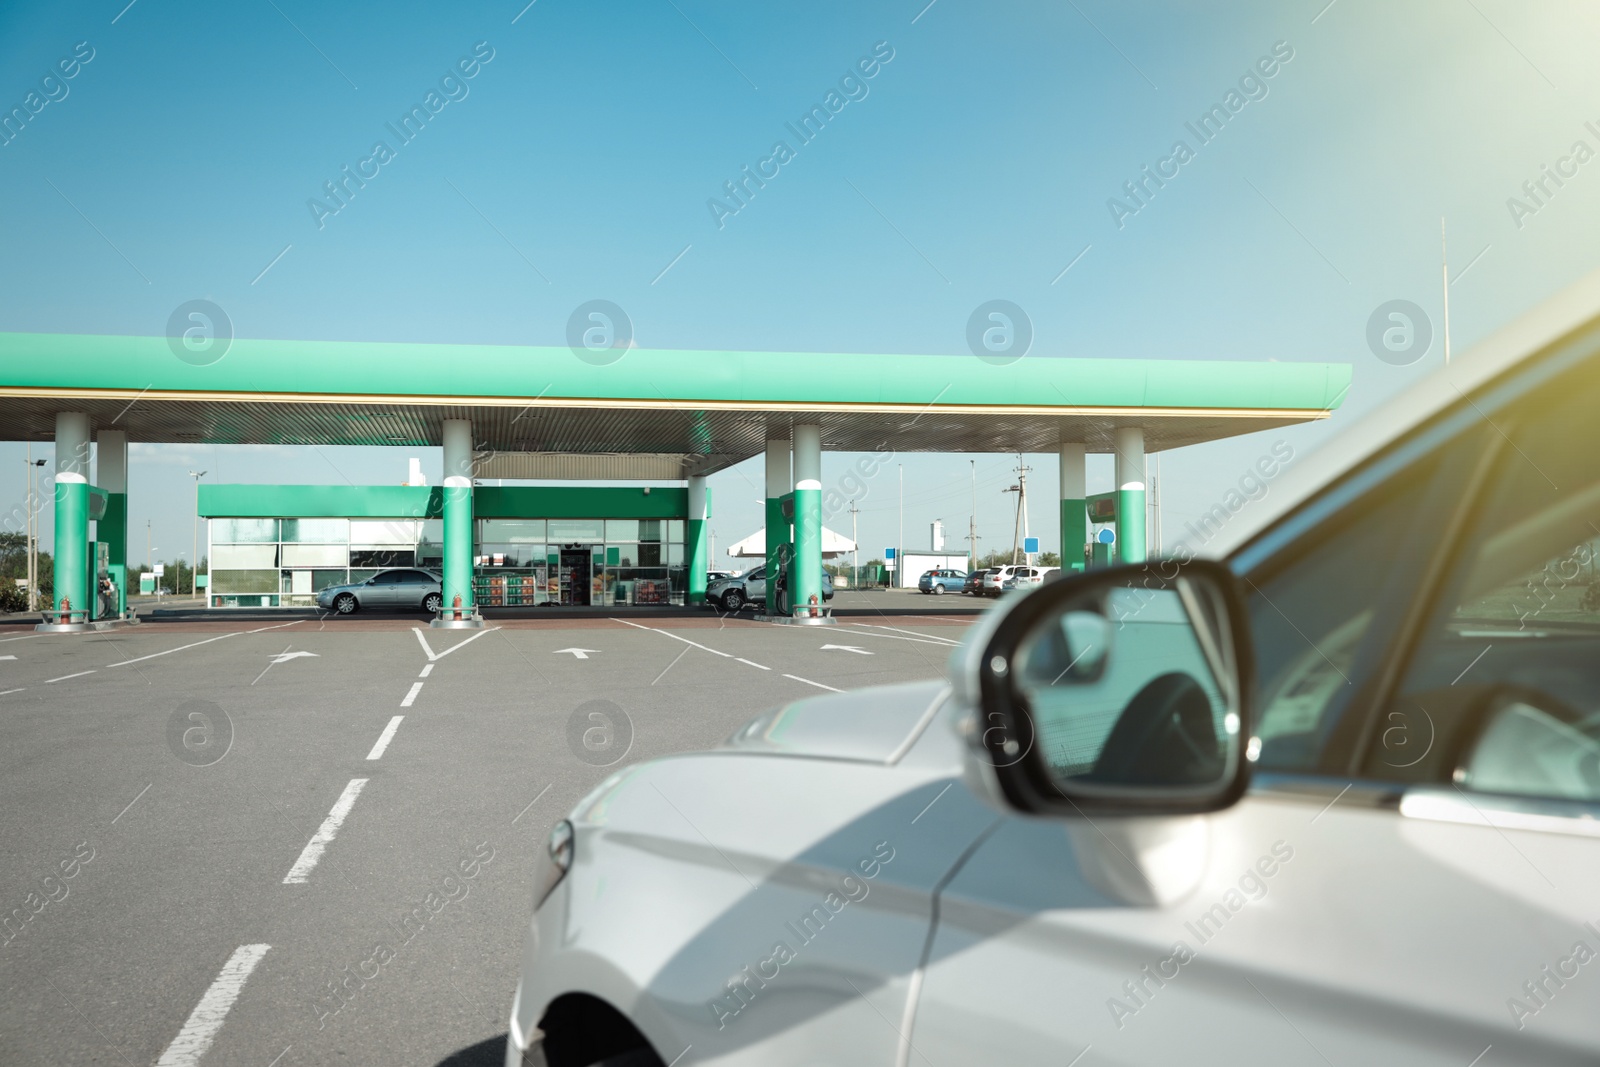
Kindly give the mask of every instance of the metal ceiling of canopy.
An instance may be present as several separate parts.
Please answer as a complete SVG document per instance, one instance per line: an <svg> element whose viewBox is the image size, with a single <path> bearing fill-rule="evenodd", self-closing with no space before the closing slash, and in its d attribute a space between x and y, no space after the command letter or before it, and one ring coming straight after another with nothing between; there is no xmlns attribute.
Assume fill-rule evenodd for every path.
<svg viewBox="0 0 1600 1067"><path fill-rule="evenodd" d="M6 396L0 404L0 436L15 440L53 440L57 410L86 411L95 428L124 430L134 442L424 447L440 445L444 419L471 419L476 448L507 473L482 476L514 478L659 478L711 473L763 453L769 428L782 431L797 422L821 425L826 450L963 453L1050 452L1063 440L1083 441L1091 452L1112 452L1112 431L1119 426L1143 426L1149 453L1328 417L1327 410L1122 408L1090 409L1056 406L939 405L899 411L864 405L644 406L617 403L497 399L490 404L313 401L79 396Z"/></svg>

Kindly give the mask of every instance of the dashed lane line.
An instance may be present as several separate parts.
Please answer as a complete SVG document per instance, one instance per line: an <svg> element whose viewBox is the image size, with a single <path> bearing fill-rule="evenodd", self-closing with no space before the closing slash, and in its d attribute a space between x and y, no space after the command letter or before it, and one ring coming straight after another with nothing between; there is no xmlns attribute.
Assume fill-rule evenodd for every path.
<svg viewBox="0 0 1600 1067"><path fill-rule="evenodd" d="M155 658L237 636L262 632L300 624L303 620L294 620L289 622L251 630L234 632L207 639L160 652L124 660L108 665L107 669L119 667Z"/></svg>
<svg viewBox="0 0 1600 1067"><path fill-rule="evenodd" d="M783 677L826 690L837 693L843 691L827 685L797 676L790 674L784 674Z"/></svg>
<svg viewBox="0 0 1600 1067"><path fill-rule="evenodd" d="M430 662L423 667L419 675L420 678L426 678L430 675L435 663Z"/></svg>
<svg viewBox="0 0 1600 1067"><path fill-rule="evenodd" d="M951 645L960 645L960 641L896 627L888 626L884 624L852 623L853 628L863 627L872 630L882 629L894 631L895 633L911 635L915 637Z"/></svg>
<svg viewBox="0 0 1600 1067"><path fill-rule="evenodd" d="M403 699L400 705L403 708L411 707L424 684L421 680L413 683L412 687Z"/></svg>
<svg viewBox="0 0 1600 1067"><path fill-rule="evenodd" d="M402 715L395 715L390 720L366 758L370 761L379 759L391 742L404 718Z"/></svg>
<svg viewBox="0 0 1600 1067"><path fill-rule="evenodd" d="M323 822L302 851L283 881L284 884L302 884L307 882L309 874L319 861L327 846L335 839L336 835L368 780L364 778L357 778L350 781Z"/></svg>
<svg viewBox="0 0 1600 1067"><path fill-rule="evenodd" d="M736 657L737 661L764 671L771 670L771 668L741 657Z"/></svg>
<svg viewBox="0 0 1600 1067"><path fill-rule="evenodd" d="M13 689L4 691L0 691L0 696L7 695L20 692L25 691L26 687Z"/></svg>
<svg viewBox="0 0 1600 1067"><path fill-rule="evenodd" d="M43 684L50 684L92 674L98 671L93 669L46 680Z"/></svg>
<svg viewBox="0 0 1600 1067"><path fill-rule="evenodd" d="M212 1044L248 978L270 948L268 944L247 944L236 949L198 1003L179 1032L158 1061L157 1067L195 1067Z"/></svg>
<svg viewBox="0 0 1600 1067"><path fill-rule="evenodd" d="M657 633L693 646L725 658L737 658L728 653L720 651L679 636L666 630L642 625L624 619L614 618L611 621Z"/></svg>

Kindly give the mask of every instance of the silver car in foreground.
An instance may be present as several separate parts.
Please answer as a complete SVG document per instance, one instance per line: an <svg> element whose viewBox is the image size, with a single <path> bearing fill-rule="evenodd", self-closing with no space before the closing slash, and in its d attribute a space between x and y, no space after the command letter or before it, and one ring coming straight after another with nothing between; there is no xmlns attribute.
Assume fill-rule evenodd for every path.
<svg viewBox="0 0 1600 1067"><path fill-rule="evenodd" d="M1431 375L1305 460L1269 432L1247 472L1273 489L1228 511L1205 560L1176 557L1069 576L1002 601L951 652L948 679L820 696L765 713L712 752L662 758L612 774L558 824L541 852L505 1064L592 1064L957 1065L1578 1065L1600 1061L1600 620L1592 593L1600 576L1600 274Z"/></svg>
<svg viewBox="0 0 1600 1067"><path fill-rule="evenodd" d="M359 610L421 611L436 614L442 607L442 577L436 573L416 568L390 568L379 572L363 582L331 586L317 593L316 601L319 607L340 614L351 614Z"/></svg>

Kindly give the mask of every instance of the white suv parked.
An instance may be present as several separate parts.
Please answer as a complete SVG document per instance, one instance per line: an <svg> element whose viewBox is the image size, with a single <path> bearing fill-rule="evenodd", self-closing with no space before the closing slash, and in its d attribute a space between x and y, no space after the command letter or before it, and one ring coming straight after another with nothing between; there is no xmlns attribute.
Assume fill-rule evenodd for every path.
<svg viewBox="0 0 1600 1067"><path fill-rule="evenodd" d="M998 596L1004 590L1016 586L1007 586L1007 582L1015 578L1017 586L1041 584L1048 573L1059 570L1059 568L1032 567L1023 565L1002 565L991 569L984 575L979 595Z"/></svg>
<svg viewBox="0 0 1600 1067"><path fill-rule="evenodd" d="M1292 468L1212 540L1220 562L1177 558L1065 576L979 617L941 680L817 696L759 716L714 753L677 755L618 770L558 824L540 855L505 1064L875 1065L1197 1065L1374 1064L1434 1067L1600 1063L1600 618L1592 598L1600 541L1600 273L1418 383Z"/></svg>

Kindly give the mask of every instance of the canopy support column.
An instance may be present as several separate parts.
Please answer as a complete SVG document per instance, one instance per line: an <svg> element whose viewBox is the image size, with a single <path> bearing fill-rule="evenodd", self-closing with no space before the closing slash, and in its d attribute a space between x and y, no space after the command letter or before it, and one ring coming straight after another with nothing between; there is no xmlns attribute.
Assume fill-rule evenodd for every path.
<svg viewBox="0 0 1600 1067"><path fill-rule="evenodd" d="M1086 480L1086 445L1080 442L1062 442L1059 446L1060 467L1059 478L1061 565L1063 570L1084 571L1088 531Z"/></svg>
<svg viewBox="0 0 1600 1067"><path fill-rule="evenodd" d="M125 618L127 613L127 551L128 529L127 502L127 466L128 444L126 431L102 430L98 432L95 452L95 485L107 493L105 513L96 523L96 540L108 545L108 571L115 588L116 601L113 609L116 618Z"/></svg>
<svg viewBox="0 0 1600 1067"><path fill-rule="evenodd" d="M77 631L89 629L90 605L88 538L90 499L88 479L90 447L90 420L85 412L59 412L56 416L55 442L54 515L54 548L51 610L56 613L53 623L42 624L41 628Z"/></svg>
<svg viewBox="0 0 1600 1067"><path fill-rule="evenodd" d="M1142 427L1120 427L1114 430L1115 472L1117 503L1116 559L1120 563L1140 563L1146 560L1146 498L1144 433Z"/></svg>
<svg viewBox="0 0 1600 1067"><path fill-rule="evenodd" d="M822 615L821 476L821 430L819 425L800 425L793 428L795 561L791 581L791 614L811 617L813 604L818 617Z"/></svg>
<svg viewBox="0 0 1600 1067"><path fill-rule="evenodd" d="M688 511L685 530L686 538L685 555L687 569L686 605L704 605L707 585L707 572L709 563L707 538L710 513L710 497L706 475L692 475L687 478Z"/></svg>
<svg viewBox="0 0 1600 1067"><path fill-rule="evenodd" d="M783 513L781 498L791 490L791 466L790 444L787 433L769 428L766 445L766 494L765 517L767 596L766 614L777 615L776 582L788 562L786 558L790 541L788 520Z"/></svg>
<svg viewBox="0 0 1600 1067"><path fill-rule="evenodd" d="M440 614L430 625L445 628L477 628L483 625L482 617L476 614L473 591L473 448L471 420L448 419L443 421L443 580L442 585L443 601Z"/></svg>

